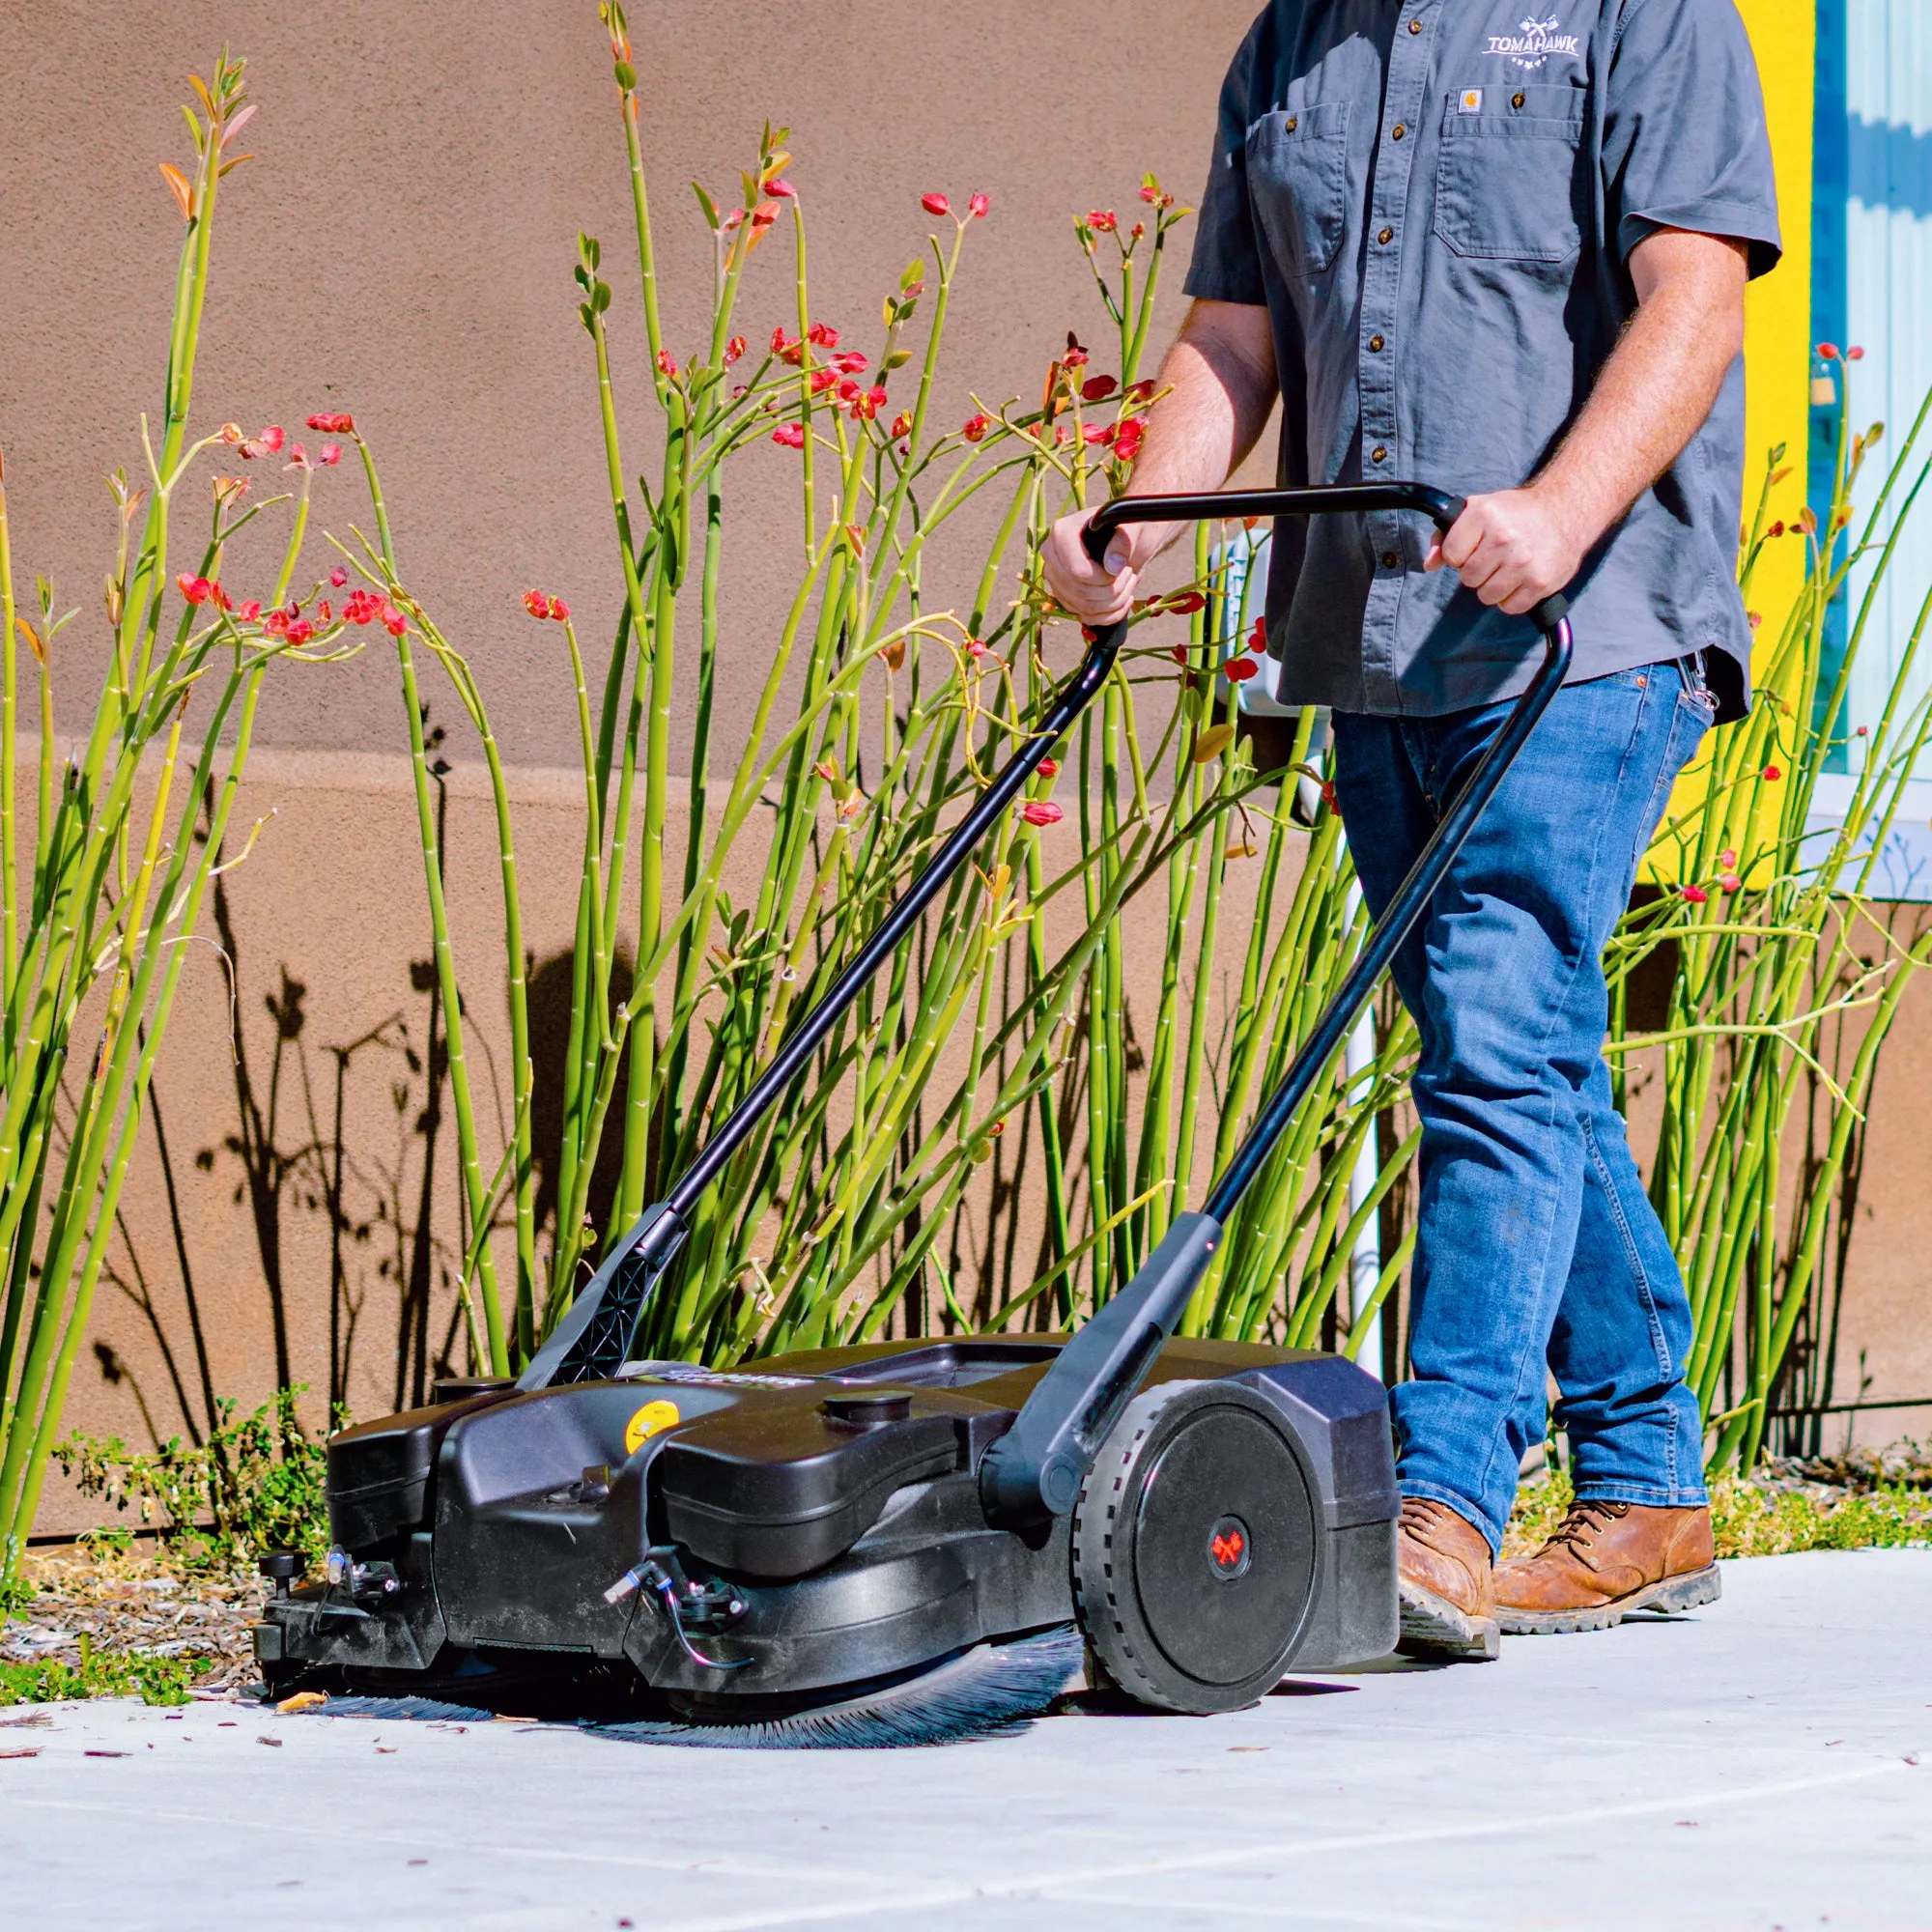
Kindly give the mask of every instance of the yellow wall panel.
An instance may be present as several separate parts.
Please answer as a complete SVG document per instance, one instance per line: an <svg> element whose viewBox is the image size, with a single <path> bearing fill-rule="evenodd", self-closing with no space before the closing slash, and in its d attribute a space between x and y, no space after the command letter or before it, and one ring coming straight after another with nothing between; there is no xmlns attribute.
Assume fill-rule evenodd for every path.
<svg viewBox="0 0 1932 1932"><path fill-rule="evenodd" d="M1767 450L1782 441L1793 472L1775 497L1776 511L1790 521L1803 506L1809 383L1813 94L1816 0L1737 0L1757 55L1777 181L1783 257L1777 268L1752 284L1747 295L1745 515L1748 526L1762 480ZM1768 648L1803 582L1804 545L1791 541L1769 546L1754 574L1750 604L1766 617L1761 634Z"/></svg>

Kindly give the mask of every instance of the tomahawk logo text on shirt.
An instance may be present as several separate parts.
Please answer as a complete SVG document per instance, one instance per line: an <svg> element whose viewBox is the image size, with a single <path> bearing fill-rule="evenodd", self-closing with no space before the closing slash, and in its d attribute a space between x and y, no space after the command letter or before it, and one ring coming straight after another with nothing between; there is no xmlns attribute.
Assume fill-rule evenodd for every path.
<svg viewBox="0 0 1932 1932"><path fill-rule="evenodd" d="M1551 56L1578 57L1580 49L1578 35L1558 33L1559 20L1552 16L1547 19L1525 18L1520 22L1518 35L1490 35L1486 51L1490 55L1505 57L1516 67L1529 71L1541 69Z"/></svg>

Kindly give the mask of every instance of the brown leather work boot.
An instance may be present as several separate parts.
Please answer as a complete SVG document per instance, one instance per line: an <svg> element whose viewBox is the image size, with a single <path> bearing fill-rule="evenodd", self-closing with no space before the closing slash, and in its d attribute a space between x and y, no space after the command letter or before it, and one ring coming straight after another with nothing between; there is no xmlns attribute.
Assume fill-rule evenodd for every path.
<svg viewBox="0 0 1932 1932"><path fill-rule="evenodd" d="M1544 1634L1608 1629L1634 1610L1679 1611L1716 1601L1721 1593L1708 1508L1652 1507L1608 1500L1581 1499L1574 1502L1560 1526L1534 1555L1506 1562L1495 1571L1494 1586L1501 1628L1507 1634Z"/></svg>
<svg viewBox="0 0 1932 1932"><path fill-rule="evenodd" d="M1492 1551L1485 1535L1453 1509L1432 1498L1403 1497L1398 1536L1398 1572L1401 1635L1397 1648L1405 1654L1492 1661L1499 1654L1501 1628L1496 1618Z"/></svg>

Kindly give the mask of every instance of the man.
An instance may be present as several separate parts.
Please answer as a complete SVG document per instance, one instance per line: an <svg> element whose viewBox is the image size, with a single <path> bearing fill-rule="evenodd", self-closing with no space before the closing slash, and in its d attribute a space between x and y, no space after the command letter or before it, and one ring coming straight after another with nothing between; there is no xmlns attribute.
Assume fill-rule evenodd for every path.
<svg viewBox="0 0 1932 1932"><path fill-rule="evenodd" d="M1543 655L1523 611L1569 587L1576 666L1393 969L1423 1040L1412 1091L1423 1126L1408 1379L1393 1390L1404 1502L1398 1546L1405 1648L1492 1658L1501 1632L1602 1628L1640 1605L1684 1607L1718 1595L1696 1403L1682 1378L1692 1331L1683 1281L1629 1152L1601 1053L1608 1010L1601 955L1676 777L1708 726L1747 708L1749 631L1734 582L1743 475L1743 291L1779 253L1773 180L1753 57L1731 0L1567 0L1547 18L1519 19L1513 0L1273 0L1230 68L1187 291L1195 302L1164 365L1133 492L1215 489L1247 455L1279 395L1283 484L1410 477L1468 495L1467 510L1438 538L1408 513L1283 524L1274 534L1265 623L1287 698L1332 707L1336 789L1365 895L1380 911ZM1043 558L1052 594L1090 624L1118 619L1172 527L1142 525L1117 533L1102 569L1085 555L1078 514L1054 526ZM1536 1556L1494 1569L1524 1450L1544 1438L1546 1372L1554 1376L1577 1494L1568 1520Z"/></svg>

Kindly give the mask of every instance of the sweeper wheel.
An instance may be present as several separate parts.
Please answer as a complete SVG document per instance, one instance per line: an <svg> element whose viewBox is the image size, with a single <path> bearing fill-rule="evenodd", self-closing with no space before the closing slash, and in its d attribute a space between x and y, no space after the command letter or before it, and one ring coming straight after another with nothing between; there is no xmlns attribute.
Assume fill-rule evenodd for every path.
<svg viewBox="0 0 1932 1932"><path fill-rule="evenodd" d="M1126 1409L1086 1476L1071 1528L1073 1587L1080 1628L1108 1677L1138 1702L1182 1713L1208 1714L1250 1705L1278 1683L1305 1627L1317 1586L1318 1526L1309 1479L1282 1423L1262 1397L1225 1380L1164 1383L1141 1395Z"/></svg>

